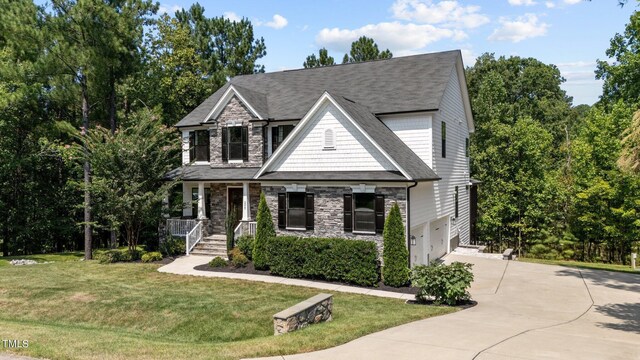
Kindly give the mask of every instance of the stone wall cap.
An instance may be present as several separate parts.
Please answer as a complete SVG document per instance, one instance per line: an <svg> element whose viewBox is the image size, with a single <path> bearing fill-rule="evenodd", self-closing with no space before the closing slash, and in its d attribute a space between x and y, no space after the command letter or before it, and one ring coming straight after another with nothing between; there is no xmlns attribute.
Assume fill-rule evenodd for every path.
<svg viewBox="0 0 640 360"><path fill-rule="evenodd" d="M274 319L283 319L285 320L295 315L316 305L324 301L332 298L332 294L321 293L297 304L274 315L273 316Z"/></svg>

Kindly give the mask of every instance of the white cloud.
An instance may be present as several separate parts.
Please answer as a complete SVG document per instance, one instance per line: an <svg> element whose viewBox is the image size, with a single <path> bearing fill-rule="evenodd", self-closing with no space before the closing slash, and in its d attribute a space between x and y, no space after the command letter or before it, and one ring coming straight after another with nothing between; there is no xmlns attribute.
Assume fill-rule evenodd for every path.
<svg viewBox="0 0 640 360"><path fill-rule="evenodd" d="M309 29L309 25L305 24L305 25L301 27L301 31L307 31Z"/></svg>
<svg viewBox="0 0 640 360"><path fill-rule="evenodd" d="M418 49L422 49L429 44L444 39L451 39L457 41L465 39L468 36L462 30L440 28L427 24L420 25L414 24L405 24L398 22L382 22L384 23L371 24L355 29L325 28L320 31L316 37L316 43L320 46L336 51L346 52L349 51L351 43L362 36L372 37L381 49L389 49L397 56L409 55Z"/></svg>
<svg viewBox="0 0 640 360"><path fill-rule="evenodd" d="M555 8L555 6L556 6L554 2L550 1L546 1L545 4L546 7L549 8Z"/></svg>
<svg viewBox="0 0 640 360"><path fill-rule="evenodd" d="M464 6L455 1L444 1L434 2L431 0L396 0L391 8L394 18L402 20L413 21L425 24L440 24L445 27L462 28L475 28L484 25L490 21L489 17L481 13L479 6L470 5Z"/></svg>
<svg viewBox="0 0 640 360"><path fill-rule="evenodd" d="M175 5L161 4L158 9L158 14L168 14L172 15L179 11L183 9L181 5Z"/></svg>
<svg viewBox="0 0 640 360"><path fill-rule="evenodd" d="M510 5L517 6L532 6L538 4L533 0L508 0L508 2Z"/></svg>
<svg viewBox="0 0 640 360"><path fill-rule="evenodd" d="M241 21L241 17L236 14L235 12L224 12L223 15L224 18L226 18L231 21L239 22Z"/></svg>
<svg viewBox="0 0 640 360"><path fill-rule="evenodd" d="M579 3L584 0L564 0L564 2L565 4L574 5Z"/></svg>
<svg viewBox="0 0 640 360"><path fill-rule="evenodd" d="M463 61L464 66L471 66L475 65L475 61L478 56L473 50L470 46L469 47L465 47L461 48L461 50Z"/></svg>
<svg viewBox="0 0 640 360"><path fill-rule="evenodd" d="M488 38L489 40L500 41L508 41L516 43L527 39L546 35L549 25L543 22L539 22L538 16L528 13L513 20L506 17L501 17L499 20L501 27L495 30Z"/></svg>
<svg viewBox="0 0 640 360"><path fill-rule="evenodd" d="M271 21L265 22L258 20L254 22L258 26L265 26L270 27L274 29L281 29L287 26L288 24L288 20L284 17L278 14L273 15L273 16Z"/></svg>

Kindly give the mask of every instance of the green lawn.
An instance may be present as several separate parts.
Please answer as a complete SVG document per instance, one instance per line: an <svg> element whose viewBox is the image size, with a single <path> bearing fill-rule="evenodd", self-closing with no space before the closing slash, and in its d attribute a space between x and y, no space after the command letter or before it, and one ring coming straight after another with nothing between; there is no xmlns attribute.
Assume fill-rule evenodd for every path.
<svg viewBox="0 0 640 360"><path fill-rule="evenodd" d="M157 273L158 264L122 264L102 265L95 262L67 261L77 259L78 255L38 256L37 258L55 263L27 266L1 266L9 262L0 258L0 339L29 339L29 348L20 350L20 354L55 359L230 359L306 352L330 347L347 342L363 335L408 322L455 311L449 308L405 305L404 301L334 292L334 321L313 326L297 332L275 337L273 333L272 315L319 292L315 289L233 280L192 277Z"/></svg>
<svg viewBox="0 0 640 360"><path fill-rule="evenodd" d="M613 264L599 263L585 262L562 260L548 260L532 258L526 258L522 257L518 259L519 261L544 264L555 265L585 269L606 270L610 271L632 273L636 273L640 275L640 271L634 271L630 265L623 265Z"/></svg>

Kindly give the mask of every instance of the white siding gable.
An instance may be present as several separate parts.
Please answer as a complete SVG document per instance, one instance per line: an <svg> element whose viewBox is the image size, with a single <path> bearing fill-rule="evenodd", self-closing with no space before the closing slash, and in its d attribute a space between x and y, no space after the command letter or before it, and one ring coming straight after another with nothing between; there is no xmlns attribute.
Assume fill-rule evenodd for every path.
<svg viewBox="0 0 640 360"><path fill-rule="evenodd" d="M408 115L388 117L382 119L385 125L391 130L411 149L428 165L432 166L432 138L431 134L432 130L432 115L422 114L417 115Z"/></svg>
<svg viewBox="0 0 640 360"><path fill-rule="evenodd" d="M458 202L459 206L459 216L451 226L450 231L453 238L459 231L461 244L469 244L469 192L467 188L469 181L469 160L465 155L465 139L469 137L469 132L458 75L455 67L450 76L449 82L441 102L440 111L434 115L432 130L433 140L433 155L432 168L442 179L434 183L433 191L435 196L437 217L448 215L453 218L455 214L455 187L458 186L459 196ZM446 158L442 158L441 126L442 122L446 122Z"/></svg>
<svg viewBox="0 0 640 360"><path fill-rule="evenodd" d="M343 113L331 103L327 102L318 109L304 126L293 141L269 168L273 171L366 171L397 170L386 158L355 126ZM335 149L325 149L325 132L328 128L332 130L335 140Z"/></svg>

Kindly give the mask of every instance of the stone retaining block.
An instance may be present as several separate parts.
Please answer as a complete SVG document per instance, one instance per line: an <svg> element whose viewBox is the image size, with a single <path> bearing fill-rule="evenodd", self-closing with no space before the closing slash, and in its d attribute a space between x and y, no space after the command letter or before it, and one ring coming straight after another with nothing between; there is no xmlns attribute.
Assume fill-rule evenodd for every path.
<svg viewBox="0 0 640 360"><path fill-rule="evenodd" d="M280 335L303 328L311 324L332 320L332 310L333 304L332 295L321 293L297 304L274 315L274 335Z"/></svg>

